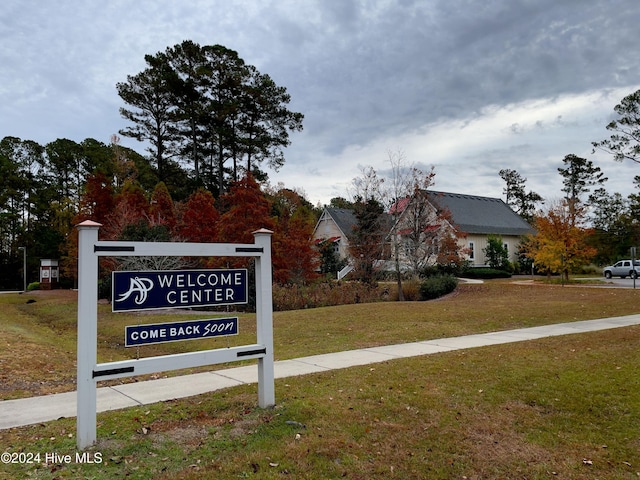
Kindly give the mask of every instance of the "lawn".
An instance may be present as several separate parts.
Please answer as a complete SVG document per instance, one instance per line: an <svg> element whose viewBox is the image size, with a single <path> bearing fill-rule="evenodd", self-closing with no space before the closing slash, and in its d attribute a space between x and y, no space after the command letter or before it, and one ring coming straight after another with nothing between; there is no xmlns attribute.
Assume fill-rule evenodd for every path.
<svg viewBox="0 0 640 480"><path fill-rule="evenodd" d="M640 476L640 382L638 378L640 327L628 328L431 355L276 381L276 408L258 409L255 384L212 394L98 415L98 443L92 452L99 454L102 464L56 463L0 466L6 478L155 478L164 479L213 478L381 478L470 479L523 478L622 479ZM462 285L454 295L427 303L377 303L275 313L274 326L277 359L385 344L636 313L637 291L602 288L516 285L505 282L492 282L482 285ZM0 295L3 342L1 349L3 399L73 388L75 352L75 307L68 297L41 292L32 296ZM63 419L45 424L0 431L3 451L75 454L75 419ZM119 318L103 307L99 316L99 356L107 360L135 355L122 347L122 325L132 321L156 322L155 316ZM250 315L241 315L242 343L255 341L255 323ZM182 348L198 348L197 342L181 342ZM174 352L157 345L153 354Z"/></svg>

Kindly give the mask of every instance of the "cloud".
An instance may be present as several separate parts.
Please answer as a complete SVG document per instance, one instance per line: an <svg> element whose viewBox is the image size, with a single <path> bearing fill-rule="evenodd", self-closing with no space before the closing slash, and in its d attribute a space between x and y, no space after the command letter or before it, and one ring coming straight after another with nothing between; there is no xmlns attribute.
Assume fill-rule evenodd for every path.
<svg viewBox="0 0 640 480"><path fill-rule="evenodd" d="M490 105L466 118L439 121L426 124L400 135L382 135L365 145L351 145L334 157L320 151L310 152L303 147L309 160L305 168L314 168L315 174L304 183L305 192L316 192L315 202L327 203L334 196L346 196L352 179L360 175L357 165L371 165L379 171L387 169L388 151L402 150L408 161L427 166L434 165L436 170L436 188L440 190L490 196L501 196L503 185L498 173L503 168L515 169L528 179L527 187L548 198L561 196L562 180L557 172L565 155L572 153L592 160L608 174L630 168L614 162L605 155L591 155L591 142L607 135L604 127L609 113L620 98L640 87L639 85L604 92L593 91L578 95L563 95L552 98L530 100L504 105ZM277 178L287 178L287 184L307 176L297 161L296 171L285 169ZM631 176L629 182L616 181L615 186L629 194L633 188ZM518 119L518 127L514 130L513 119Z"/></svg>
<svg viewBox="0 0 640 480"><path fill-rule="evenodd" d="M13 135L44 143L64 137L80 141L89 136L104 141L126 125L117 110L122 105L114 85L144 69L144 57L188 39L201 44L224 44L290 91L292 109L305 114L304 132L292 134L293 146L286 151L287 163L275 177L292 186L302 185L315 202L342 195L360 164L383 165L388 149L402 148L411 160L436 165L439 189L499 196L502 188L491 173L500 166L515 169L528 178L533 190L557 190L556 166L566 154L590 155L590 141L607 137L604 127L612 117L613 106L636 88L640 77L640 51L634 43L640 21L640 4L635 0L604 2L600 0L428 0L320 0L300 2L293 0L189 0L114 0L103 3L63 0L53 3L30 0L4 0L0 26L0 136ZM626 165L611 164L604 154L594 156L604 167L627 174ZM135 141L123 138L123 144L144 151Z"/></svg>

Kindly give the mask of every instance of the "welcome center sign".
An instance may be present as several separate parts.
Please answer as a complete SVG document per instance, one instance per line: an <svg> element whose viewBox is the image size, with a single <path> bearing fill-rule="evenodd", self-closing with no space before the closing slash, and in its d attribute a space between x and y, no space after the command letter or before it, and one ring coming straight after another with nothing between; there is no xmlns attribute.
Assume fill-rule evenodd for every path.
<svg viewBox="0 0 640 480"><path fill-rule="evenodd" d="M254 243L131 242L117 241L100 241L98 237L99 223L88 220L78 225L78 282L77 421L77 447L82 450L96 442L97 382L164 371L179 370L244 360L257 360L258 385L258 404L263 409L275 404L271 243L272 230L260 229L253 232ZM254 270L256 301L256 343L101 363L97 363L98 289L99 257L144 256L174 257L249 257L254 259ZM112 272L112 311L117 312L139 310L248 304L248 273L246 269L203 269L197 270ZM139 325L126 327L127 346L238 334L238 319L234 317Z"/></svg>
<svg viewBox="0 0 640 480"><path fill-rule="evenodd" d="M112 272L113 293L112 310L116 312L155 309L243 304L247 303L248 299L247 269L211 269L205 270Z"/></svg>

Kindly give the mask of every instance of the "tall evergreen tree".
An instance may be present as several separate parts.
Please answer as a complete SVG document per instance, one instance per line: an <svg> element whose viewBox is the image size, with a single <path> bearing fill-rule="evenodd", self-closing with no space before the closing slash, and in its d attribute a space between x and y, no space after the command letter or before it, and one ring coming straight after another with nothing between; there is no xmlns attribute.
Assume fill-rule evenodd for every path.
<svg viewBox="0 0 640 480"><path fill-rule="evenodd" d="M558 171L564 179L563 182L563 191L566 195L565 197L568 201L576 203L583 202L582 197L591 191L591 186L602 186L608 179L601 170L600 167L596 167L591 161L573 154L569 154L564 157L563 162L566 168L558 168Z"/></svg>
<svg viewBox="0 0 640 480"><path fill-rule="evenodd" d="M264 178L259 166L265 159L270 167L277 170L284 162L283 148L290 144L289 132L302 129L303 114L288 110L290 98L284 87L278 87L268 75L259 73L255 67L246 64L235 51L219 45L201 46L191 41L185 41L153 56L145 56L149 68L137 75L128 77L127 82L118 84L118 93L125 102L138 110L121 109L122 115L135 124L120 133L151 142L161 180L165 180L166 152L176 153L191 166L195 183L204 185L217 196L225 192L229 181L239 180L243 170Z"/></svg>
<svg viewBox="0 0 640 480"><path fill-rule="evenodd" d="M516 170L510 169L502 169L499 173L500 177L504 180L506 184L503 192L506 198L505 201L513 210L526 220L531 223L533 219L537 204L544 200L538 193L532 191L526 192L526 178L522 177Z"/></svg>
<svg viewBox="0 0 640 480"><path fill-rule="evenodd" d="M613 132L609 139L598 142L592 142L594 149L602 150L613 155L614 159L617 161L629 160L640 163L640 89L623 98L619 104L613 108L618 117L610 122L606 127L609 131Z"/></svg>
<svg viewBox="0 0 640 480"><path fill-rule="evenodd" d="M144 71L132 76L127 76L126 82L117 83L116 87L118 94L125 103L133 108L120 108L120 115L133 124L120 130L120 134L150 144L148 151L158 172L158 176L161 181L166 180L165 176L166 164L174 155L178 138L176 127L176 105L173 90L176 80L175 73L161 53L155 56L146 55L145 60L148 66Z"/></svg>

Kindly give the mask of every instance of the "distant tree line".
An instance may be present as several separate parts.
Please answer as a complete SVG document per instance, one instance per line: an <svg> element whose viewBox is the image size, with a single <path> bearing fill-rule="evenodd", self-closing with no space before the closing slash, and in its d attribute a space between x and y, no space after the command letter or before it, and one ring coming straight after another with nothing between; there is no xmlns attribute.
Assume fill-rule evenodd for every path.
<svg viewBox="0 0 640 480"><path fill-rule="evenodd" d="M228 241L251 242L250 231L264 227L274 230L274 280L280 283L308 282L317 275L319 255L309 242L319 213L296 189L268 187L265 166L276 169L284 164L284 149L290 144L289 133L302 129L303 115L287 109L290 98L285 89L246 63L233 51L219 45L202 47L189 41L145 57L147 68L116 86L125 105L120 112L129 123L120 133L146 144L147 157L121 145L115 134L108 145L91 138L78 142L62 138L43 145L31 140L8 136L0 139L0 289L16 288L22 284L22 246L28 251L28 280L36 280L40 258L61 258L63 279L75 281L76 224L87 218L102 223L101 238L115 240ZM538 266L565 275L587 261L608 262L628 255L629 247L640 244L640 192L626 197L605 190L606 176L590 161L572 154L563 158L563 200L538 208L544 199L526 188L526 180L515 170L501 169L508 204L536 227L539 234L525 242L523 253ZM419 193L432 184L433 171L422 172L412 164L406 164L401 154L389 153L392 176L383 190L374 170L364 173L353 201L334 197L330 206L353 208L358 221L352 254L360 260L359 276L367 282L382 255L397 265L399 246L385 241L390 232L378 220L402 198L415 196L415 214L421 213ZM614 109L619 117L607 126L613 135L592 147L611 153L616 160L640 162L640 90L624 98ZM426 228L427 216L417 215L415 223L415 246L403 246L414 253L416 267L427 261L431 251L418 248L431 230ZM457 262L462 257L452 238L433 251L450 252L435 259L445 263ZM332 258L318 269L328 274L341 265ZM201 265L214 265L216 261L201 259ZM635 184L640 188L640 176L635 177ZM402 279L396 267L398 286ZM229 265L237 260L223 259Z"/></svg>
<svg viewBox="0 0 640 480"><path fill-rule="evenodd" d="M29 281L37 281L39 258L60 258L62 279L70 287L76 278L77 244L76 225L87 218L101 223L100 238L108 240L225 242L252 243L251 232L262 227L274 230L273 245L274 279L280 283L309 281L315 277L317 254L312 248L310 240L318 213L303 195L283 186L264 188L248 173L230 185L225 193L217 198L203 187L194 190L183 200L174 200L164 182L159 181L157 171L146 159L130 149L121 147L116 136L108 146L90 138L78 143L63 138L42 146L32 141L6 137L0 141L0 288L15 288L22 284L22 253L18 247L27 247ZM200 266L213 266L215 261L201 258ZM104 267L117 268L117 263L105 262ZM234 260L224 259L228 264Z"/></svg>

